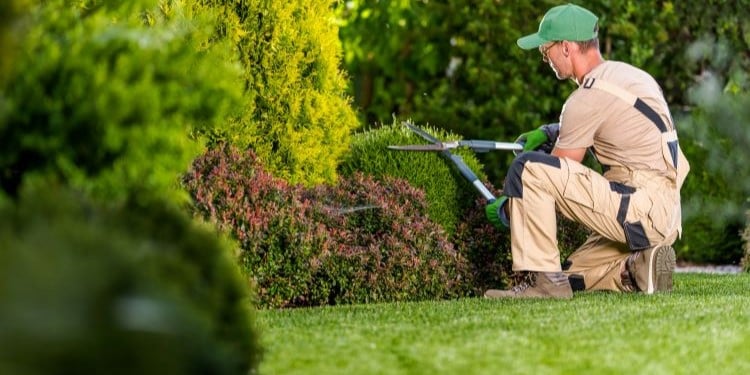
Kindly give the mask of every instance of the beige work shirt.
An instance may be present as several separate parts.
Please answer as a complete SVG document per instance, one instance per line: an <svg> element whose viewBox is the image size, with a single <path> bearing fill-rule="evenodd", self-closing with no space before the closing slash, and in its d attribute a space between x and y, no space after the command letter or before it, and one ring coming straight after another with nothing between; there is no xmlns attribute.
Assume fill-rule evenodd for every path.
<svg viewBox="0 0 750 375"><path fill-rule="evenodd" d="M593 152L602 165L613 167L622 166L632 170L652 171L660 175L667 175L668 169L662 154L661 133L654 123L623 100L607 92L580 87L568 97L561 113L559 137L556 146L561 149L587 148L593 146ZM585 78L597 78L618 86L638 97L659 113L666 124L672 124L668 108L658 83L646 72L626 63L613 61L606 61L592 70Z"/></svg>

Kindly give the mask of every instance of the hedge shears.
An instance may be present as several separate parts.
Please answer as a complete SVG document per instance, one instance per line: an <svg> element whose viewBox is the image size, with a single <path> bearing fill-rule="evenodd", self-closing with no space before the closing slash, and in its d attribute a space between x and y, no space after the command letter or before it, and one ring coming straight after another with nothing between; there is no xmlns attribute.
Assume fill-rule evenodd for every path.
<svg viewBox="0 0 750 375"><path fill-rule="evenodd" d="M392 145L388 146L389 149L411 151L437 151L442 153L442 155L451 160L461 173L479 192L489 203L495 202L496 198L477 177L476 175L465 163L461 157L450 152L451 149L455 149L459 147L466 147L470 148L476 152L487 152L491 150L502 150L518 152L523 151L523 145L512 142L499 142L484 140L465 140L442 142L412 123L407 121L402 123L419 136L431 143L430 144L410 145Z"/></svg>

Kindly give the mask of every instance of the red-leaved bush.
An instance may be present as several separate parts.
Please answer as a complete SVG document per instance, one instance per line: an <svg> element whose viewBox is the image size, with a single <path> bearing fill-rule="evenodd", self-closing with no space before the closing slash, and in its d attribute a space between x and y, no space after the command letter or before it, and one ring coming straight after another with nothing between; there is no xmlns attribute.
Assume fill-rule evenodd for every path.
<svg viewBox="0 0 750 375"><path fill-rule="evenodd" d="M467 209L462 216L462 221L458 224L454 239L457 250L467 261L468 266L464 279L467 287L472 295L482 295L486 289L507 287L512 273L511 269L512 261L510 251L510 235L509 230L496 228L490 224L485 215L486 200L482 198L477 198L472 206ZM486 186L498 197L501 193L491 186Z"/></svg>
<svg viewBox="0 0 750 375"><path fill-rule="evenodd" d="M334 186L323 185L310 189L291 185L265 172L252 151L242 152L230 147L221 147L211 150L197 159L184 179L184 184L194 199L196 213L212 221L235 237L240 245L239 258L243 269L256 285L259 303L267 307L306 306L328 304L436 299L466 295L466 284L462 278L468 269L465 261L456 251L441 228L427 218L424 194L403 180L387 179L379 182L358 173L344 179Z"/></svg>

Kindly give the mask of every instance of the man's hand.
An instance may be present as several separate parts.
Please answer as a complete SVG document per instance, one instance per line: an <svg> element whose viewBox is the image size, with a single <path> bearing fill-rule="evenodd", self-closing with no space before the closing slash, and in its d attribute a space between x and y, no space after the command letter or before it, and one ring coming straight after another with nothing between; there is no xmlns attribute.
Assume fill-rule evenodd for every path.
<svg viewBox="0 0 750 375"><path fill-rule="evenodd" d="M505 211L505 205L508 199L506 196L499 196L496 200L485 206L485 213L488 220L491 224L497 228L509 227L509 220Z"/></svg>
<svg viewBox="0 0 750 375"><path fill-rule="evenodd" d="M559 132L559 123L552 123L543 125L536 129L522 134L519 136L515 142L523 145L523 151L541 151L547 153L551 152L557 139Z"/></svg>

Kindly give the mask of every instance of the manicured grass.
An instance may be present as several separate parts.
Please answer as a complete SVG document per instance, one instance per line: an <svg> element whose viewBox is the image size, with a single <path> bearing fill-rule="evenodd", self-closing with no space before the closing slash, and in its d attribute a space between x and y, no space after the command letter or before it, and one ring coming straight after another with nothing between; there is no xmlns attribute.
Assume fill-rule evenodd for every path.
<svg viewBox="0 0 750 375"><path fill-rule="evenodd" d="M572 300L514 300L500 301L475 298L450 301L362 305L286 310L264 310L259 313L262 341L266 351L260 370L262 374L713 374L750 374L750 274L732 275L686 274L675 274L675 292L655 295L600 293L577 293Z"/></svg>

